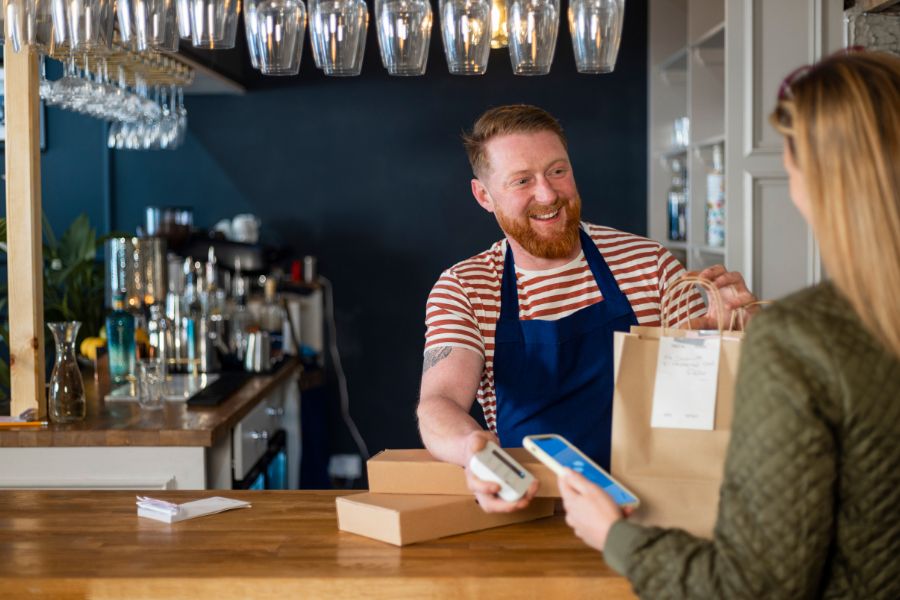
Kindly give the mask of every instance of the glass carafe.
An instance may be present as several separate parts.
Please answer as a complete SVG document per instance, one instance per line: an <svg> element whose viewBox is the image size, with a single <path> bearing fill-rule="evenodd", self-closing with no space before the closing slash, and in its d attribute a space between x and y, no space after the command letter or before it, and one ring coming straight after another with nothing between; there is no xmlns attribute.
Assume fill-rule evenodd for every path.
<svg viewBox="0 0 900 600"><path fill-rule="evenodd" d="M51 376L48 406L49 417L55 423L64 423L83 420L86 414L85 392L82 377L76 360L75 351L76 337L81 323L76 321L52 322L47 324L54 337L55 343L55 360Z"/></svg>

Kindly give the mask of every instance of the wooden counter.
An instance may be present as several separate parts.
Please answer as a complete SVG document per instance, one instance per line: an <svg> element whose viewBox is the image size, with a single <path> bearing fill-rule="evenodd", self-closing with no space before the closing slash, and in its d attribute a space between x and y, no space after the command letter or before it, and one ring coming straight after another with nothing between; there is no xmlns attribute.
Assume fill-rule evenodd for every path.
<svg viewBox="0 0 900 600"><path fill-rule="evenodd" d="M163 410L153 411L142 410L134 401L102 401L94 394L89 395L87 417L84 421L70 424L52 424L40 429L0 429L0 447L105 446L192 446L212 447L221 436L227 435L231 427L247 414L259 400L302 369L299 361L292 359L285 363L274 374L255 376L224 402L214 407L190 407L184 402L167 401ZM320 372L310 376L304 373L300 382L310 386L313 378L321 379Z"/></svg>
<svg viewBox="0 0 900 600"><path fill-rule="evenodd" d="M152 496L177 502L218 495L250 501L254 506L170 525L137 517L132 492L6 491L0 493L0 595L11 598L217 598L417 598L589 598L634 599L628 582L604 565L601 555L580 543L560 516L400 548L337 530L333 492L154 492Z"/></svg>

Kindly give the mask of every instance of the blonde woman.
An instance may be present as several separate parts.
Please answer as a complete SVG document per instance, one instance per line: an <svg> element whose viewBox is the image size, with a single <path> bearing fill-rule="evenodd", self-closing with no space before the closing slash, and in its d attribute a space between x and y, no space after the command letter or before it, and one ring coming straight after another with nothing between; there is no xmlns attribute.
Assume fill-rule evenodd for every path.
<svg viewBox="0 0 900 600"><path fill-rule="evenodd" d="M714 540L702 540L678 530L643 527L629 522L603 491L571 471L559 481L569 524L586 543L604 552L607 563L630 579L637 594L647 598L900 598L900 57L856 50L833 56L790 75L782 86L772 123L785 139L784 156L793 202L815 231L830 281L788 297L756 317L745 339L737 385L735 413Z"/></svg>

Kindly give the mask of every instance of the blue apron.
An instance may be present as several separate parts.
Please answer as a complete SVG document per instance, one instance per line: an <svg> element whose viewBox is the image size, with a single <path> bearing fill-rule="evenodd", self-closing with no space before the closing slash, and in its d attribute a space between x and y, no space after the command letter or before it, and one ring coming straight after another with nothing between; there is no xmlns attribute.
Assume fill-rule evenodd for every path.
<svg viewBox="0 0 900 600"><path fill-rule="evenodd" d="M580 229L580 240L586 260L603 296L603 301L581 309L569 316L553 321L519 319L519 306L513 254L507 245L501 288L501 307L495 335L494 374L498 436L503 447L520 447L524 435L554 433L564 436L604 468L610 469L613 381L613 331L628 331L637 319L625 295L619 288L608 266L592 240L584 231Z"/></svg>

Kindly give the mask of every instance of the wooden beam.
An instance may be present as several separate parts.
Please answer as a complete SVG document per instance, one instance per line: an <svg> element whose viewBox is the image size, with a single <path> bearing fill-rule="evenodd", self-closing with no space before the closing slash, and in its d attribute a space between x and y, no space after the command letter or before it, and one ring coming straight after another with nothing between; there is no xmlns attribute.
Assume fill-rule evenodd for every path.
<svg viewBox="0 0 900 600"><path fill-rule="evenodd" d="M24 49L16 54L8 43L4 50L6 136L5 149L7 238L8 252L9 340L11 376L11 415L17 415L30 408L36 408L41 419L47 415L45 378L44 343L40 156L39 81L37 55Z"/></svg>

